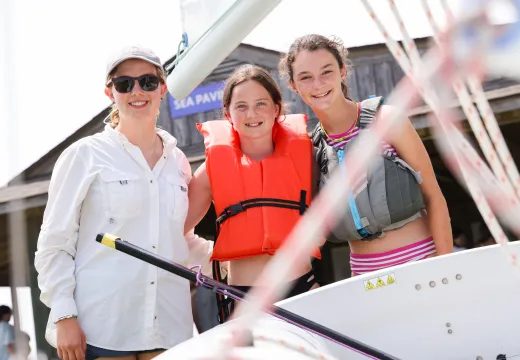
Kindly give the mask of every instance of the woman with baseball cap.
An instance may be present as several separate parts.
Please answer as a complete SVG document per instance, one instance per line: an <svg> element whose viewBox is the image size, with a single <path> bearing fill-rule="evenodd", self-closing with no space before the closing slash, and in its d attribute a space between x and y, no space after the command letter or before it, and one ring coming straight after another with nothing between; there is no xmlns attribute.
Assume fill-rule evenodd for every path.
<svg viewBox="0 0 520 360"><path fill-rule="evenodd" d="M119 357L126 360L147 360L193 336L193 325L188 281L95 242L97 233L112 233L142 248L180 264L204 264L206 274L212 270L209 261L213 243L196 236L192 231L184 237L184 224L188 208L188 184L191 178L191 167L185 155L176 145L176 139L155 126L161 100L166 93L165 76L160 60L151 50L135 46L122 49L107 64L105 93L114 103L103 132L83 138L67 148L58 159L53 172L49 189L49 197L40 233L35 261L42 301L52 309L45 338L58 349L59 358L73 360Z"/></svg>

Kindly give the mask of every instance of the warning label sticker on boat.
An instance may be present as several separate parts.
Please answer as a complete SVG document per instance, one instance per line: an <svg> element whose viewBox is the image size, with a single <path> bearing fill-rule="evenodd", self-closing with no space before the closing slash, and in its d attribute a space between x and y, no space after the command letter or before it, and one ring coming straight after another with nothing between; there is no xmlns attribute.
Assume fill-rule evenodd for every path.
<svg viewBox="0 0 520 360"><path fill-rule="evenodd" d="M390 274L383 275L367 280L364 281L364 286L366 291L375 289L395 284L396 282L396 278L394 273L390 273Z"/></svg>

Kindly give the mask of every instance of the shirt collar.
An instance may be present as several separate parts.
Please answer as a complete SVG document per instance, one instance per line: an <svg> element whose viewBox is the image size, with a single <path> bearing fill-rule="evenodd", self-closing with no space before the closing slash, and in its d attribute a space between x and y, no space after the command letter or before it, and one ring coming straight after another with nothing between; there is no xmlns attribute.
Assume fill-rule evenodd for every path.
<svg viewBox="0 0 520 360"><path fill-rule="evenodd" d="M163 129L156 128L156 132L161 138L166 152L172 151L177 144L177 139ZM105 127L105 131L111 139L123 145L129 145L131 144L124 134L114 129L108 124Z"/></svg>

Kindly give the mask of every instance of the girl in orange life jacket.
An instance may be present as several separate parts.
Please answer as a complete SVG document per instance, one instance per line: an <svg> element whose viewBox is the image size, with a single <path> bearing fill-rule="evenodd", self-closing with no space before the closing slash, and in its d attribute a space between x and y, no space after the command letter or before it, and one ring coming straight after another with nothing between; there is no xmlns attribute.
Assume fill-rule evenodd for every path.
<svg viewBox="0 0 520 360"><path fill-rule="evenodd" d="M409 120L401 129L388 137L383 145L385 149L406 162L416 171L421 173L423 181L420 185L420 191L425 201L427 216L421 216L399 228L386 232L384 236L367 241L348 239L351 251L351 268L354 275L360 274L419 259L453 252L453 243L448 208L435 177L429 157L419 137ZM348 52L339 42L320 35L312 34L295 39L287 54L281 60L279 66L280 72L288 78L291 88L313 109L320 121L317 126L318 136L337 152L342 152L346 143L354 139L359 132L358 121L360 113L360 105L349 98L346 79L349 68L347 57ZM383 105L379 109L378 113L388 113L392 111L391 107ZM379 116L376 112L376 121Z"/></svg>
<svg viewBox="0 0 520 360"><path fill-rule="evenodd" d="M281 90L266 70L253 65L244 65L233 72L226 82L223 94L223 107L226 120L209 121L198 125L198 129L205 136L206 160L195 172L189 186L189 209L184 230L191 229L206 215L212 200L216 208L218 233L212 259L219 261L228 261L227 284L247 292L291 230L311 200L312 144L308 135L305 115L283 115ZM320 257L318 249L306 262L294 270L289 297L305 292L317 286L311 266L311 257ZM220 304L228 314L233 309L226 304ZM213 268L218 278L220 269L217 263ZM226 314L219 313L221 321L225 320Z"/></svg>

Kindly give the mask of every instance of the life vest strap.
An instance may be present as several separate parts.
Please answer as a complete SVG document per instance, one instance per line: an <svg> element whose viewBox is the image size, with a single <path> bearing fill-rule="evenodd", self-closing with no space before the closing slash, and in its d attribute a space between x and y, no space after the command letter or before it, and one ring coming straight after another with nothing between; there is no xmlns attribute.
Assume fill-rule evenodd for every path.
<svg viewBox="0 0 520 360"><path fill-rule="evenodd" d="M300 196L300 200L298 201L289 200L273 198L255 198L242 201L236 204L231 205L225 208L222 212L217 218L216 222L219 225L227 219L238 214L239 213L245 211L250 208L265 206L283 208L291 209L299 211L301 216L304 213L308 206L306 204L306 191L301 189Z"/></svg>

